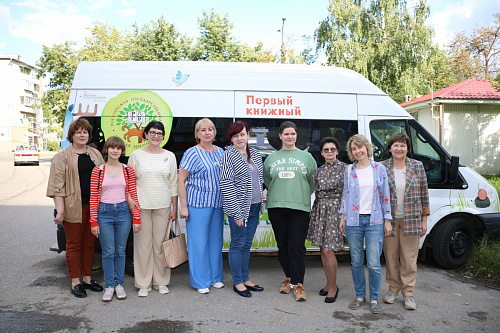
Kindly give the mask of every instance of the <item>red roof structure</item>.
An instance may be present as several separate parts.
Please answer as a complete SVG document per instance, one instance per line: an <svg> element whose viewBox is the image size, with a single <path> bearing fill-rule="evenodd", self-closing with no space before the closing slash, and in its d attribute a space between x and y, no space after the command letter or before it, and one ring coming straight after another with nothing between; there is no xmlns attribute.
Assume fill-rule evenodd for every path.
<svg viewBox="0 0 500 333"><path fill-rule="evenodd" d="M400 104L403 107L433 99L500 99L500 92L495 89L488 80L476 79L470 79L454 85L423 96L414 99Z"/></svg>

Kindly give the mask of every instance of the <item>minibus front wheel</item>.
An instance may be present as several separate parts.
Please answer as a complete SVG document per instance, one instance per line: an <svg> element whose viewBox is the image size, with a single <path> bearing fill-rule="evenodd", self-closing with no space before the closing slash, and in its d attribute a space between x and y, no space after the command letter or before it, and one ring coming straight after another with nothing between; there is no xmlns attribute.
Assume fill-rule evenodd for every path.
<svg viewBox="0 0 500 333"><path fill-rule="evenodd" d="M435 261L444 268L449 269L453 269L463 265L466 261L471 253L474 240L474 231L471 225L461 218L451 218L439 224L434 234L432 247Z"/></svg>

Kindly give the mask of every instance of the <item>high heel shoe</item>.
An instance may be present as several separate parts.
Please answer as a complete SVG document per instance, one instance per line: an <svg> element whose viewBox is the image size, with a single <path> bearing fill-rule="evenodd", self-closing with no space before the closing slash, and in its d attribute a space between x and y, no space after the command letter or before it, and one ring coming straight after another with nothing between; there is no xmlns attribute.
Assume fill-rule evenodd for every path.
<svg viewBox="0 0 500 333"><path fill-rule="evenodd" d="M241 296L246 297L250 297L252 296L249 290L247 289L246 289L243 291L238 290L236 287L237 286L233 286L233 290Z"/></svg>
<svg viewBox="0 0 500 333"><path fill-rule="evenodd" d="M325 303L334 303L336 300L339 293L339 288L337 285L337 290L335 296L331 297L326 297L325 299Z"/></svg>
<svg viewBox="0 0 500 333"><path fill-rule="evenodd" d="M322 289L319 291L319 295L322 296L327 296L328 292L327 290Z"/></svg>

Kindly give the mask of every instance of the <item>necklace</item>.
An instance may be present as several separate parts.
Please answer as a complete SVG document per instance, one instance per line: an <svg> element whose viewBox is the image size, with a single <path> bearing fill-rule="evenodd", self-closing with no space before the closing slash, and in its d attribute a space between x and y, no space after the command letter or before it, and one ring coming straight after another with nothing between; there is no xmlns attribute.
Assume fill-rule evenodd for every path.
<svg viewBox="0 0 500 333"><path fill-rule="evenodd" d="M117 165L119 166L113 168L109 165L106 166L108 170L108 174L111 178L115 178L119 176L121 170L121 165Z"/></svg>
<svg viewBox="0 0 500 333"><path fill-rule="evenodd" d="M201 143L199 145L204 151L208 153L212 153L216 151L214 151L214 147L212 144L210 148L211 151L207 150Z"/></svg>
<svg viewBox="0 0 500 333"><path fill-rule="evenodd" d="M214 158L215 153L217 150L217 148L216 148L212 145L210 150L214 150L213 151L209 151L204 147L200 144L199 144L202 149L209 155L209 157L214 164L214 165L217 169L219 167L219 163L216 158L215 156Z"/></svg>

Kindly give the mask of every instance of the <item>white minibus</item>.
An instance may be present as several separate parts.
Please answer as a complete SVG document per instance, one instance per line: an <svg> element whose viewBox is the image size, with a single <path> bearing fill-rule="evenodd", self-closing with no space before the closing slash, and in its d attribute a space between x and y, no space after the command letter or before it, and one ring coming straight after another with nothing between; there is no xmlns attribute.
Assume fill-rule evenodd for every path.
<svg viewBox="0 0 500 333"><path fill-rule="evenodd" d="M499 238L500 218L499 198L495 188L484 178L468 167L458 163L458 157L451 156L420 124L385 93L358 73L344 68L316 66L246 63L186 62L124 62L83 62L78 67L72 84L63 135L65 139L70 121L78 117L85 117L93 127L93 143L100 150L106 138L115 134L126 141L126 156L147 144L141 134L148 121L161 120L167 129L163 147L174 153L179 164L185 150L196 144L194 136L194 125L200 118L209 117L217 128L216 144L224 148L226 130L234 120L243 120L249 125L251 136L249 142L259 150L264 158L281 147L277 129L282 121L291 119L298 127L297 147L310 152L319 165L324 162L320 159L319 142L322 137L332 136L340 140L342 150L338 157L348 163L345 147L348 137L358 133L365 135L374 145L374 158L377 162L388 158L386 143L391 135L397 132L406 132L412 140L411 157L422 161L425 167L429 186L431 214L428 219L428 233L420 240L421 257L425 257L426 251L430 249L437 263L447 269L461 266L470 254L475 236L485 233ZM270 224L264 212L251 250L269 252L277 250ZM224 249L229 249L229 228L227 224L224 233ZM132 247L128 246L128 272L132 264ZM308 251L319 250L307 242ZM63 148L70 143L63 141ZM66 244L59 242L60 249Z"/></svg>

